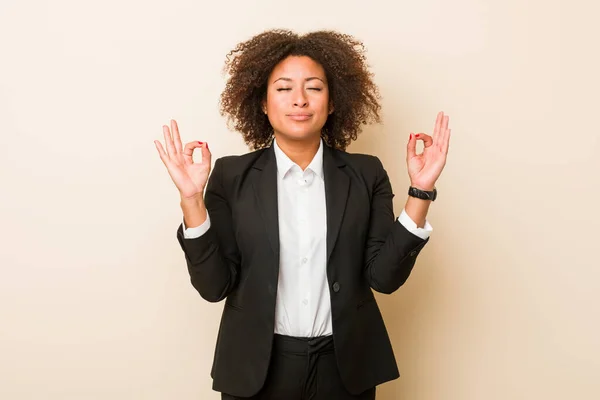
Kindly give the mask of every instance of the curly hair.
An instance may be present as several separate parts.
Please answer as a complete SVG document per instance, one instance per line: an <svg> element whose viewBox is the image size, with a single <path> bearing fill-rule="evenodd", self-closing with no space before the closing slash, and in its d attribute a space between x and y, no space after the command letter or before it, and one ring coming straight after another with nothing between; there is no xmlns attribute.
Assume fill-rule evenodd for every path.
<svg viewBox="0 0 600 400"><path fill-rule="evenodd" d="M373 122L380 122L380 94L366 63L365 50L363 43L349 35L333 31L320 31L299 35L288 30L276 29L263 32L239 44L227 54L224 71L229 77L220 99L220 114L227 118L228 126L241 133L246 144L253 149L261 149L271 144L273 137L273 129L262 109L262 101L265 99L269 75L277 64L289 56L308 56L323 67L329 87L330 98L335 110L328 118L321 132L322 139L332 147L343 150L359 135L363 125Z"/></svg>

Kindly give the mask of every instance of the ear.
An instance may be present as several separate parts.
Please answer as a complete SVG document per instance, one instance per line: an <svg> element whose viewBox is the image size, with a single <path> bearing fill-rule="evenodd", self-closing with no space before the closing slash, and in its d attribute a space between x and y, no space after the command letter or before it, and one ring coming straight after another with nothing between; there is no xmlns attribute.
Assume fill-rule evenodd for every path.
<svg viewBox="0 0 600 400"><path fill-rule="evenodd" d="M262 100L261 105L262 110L265 115L267 114L267 106L266 95L265 98Z"/></svg>

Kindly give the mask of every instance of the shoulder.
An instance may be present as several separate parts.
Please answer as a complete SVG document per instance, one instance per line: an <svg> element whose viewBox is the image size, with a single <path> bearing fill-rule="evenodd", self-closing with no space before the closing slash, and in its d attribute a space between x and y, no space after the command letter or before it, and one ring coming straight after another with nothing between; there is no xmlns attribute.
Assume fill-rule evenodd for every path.
<svg viewBox="0 0 600 400"><path fill-rule="evenodd" d="M248 172L262 157L269 149L265 148L238 155L228 155L217 158L212 169L211 175L222 185L226 186L230 185L236 181L241 177L245 176Z"/></svg>
<svg viewBox="0 0 600 400"><path fill-rule="evenodd" d="M218 167L225 169L232 172L238 171L242 171L255 164L258 159L269 149L265 148L238 155L230 155L219 157L215 162L215 169Z"/></svg>
<svg viewBox="0 0 600 400"><path fill-rule="evenodd" d="M349 167L362 175L373 176L377 176L386 172L381 161L377 156L368 154L358 153L350 153L346 151L338 150L333 149L333 152L336 157L344 162Z"/></svg>
<svg viewBox="0 0 600 400"><path fill-rule="evenodd" d="M391 183L388 174L379 158L374 155L358 153L351 153L339 150L333 150L334 157L343 162L337 164L343 164L342 171L354 181L369 189L369 194L380 189L378 188L390 186L391 191Z"/></svg>

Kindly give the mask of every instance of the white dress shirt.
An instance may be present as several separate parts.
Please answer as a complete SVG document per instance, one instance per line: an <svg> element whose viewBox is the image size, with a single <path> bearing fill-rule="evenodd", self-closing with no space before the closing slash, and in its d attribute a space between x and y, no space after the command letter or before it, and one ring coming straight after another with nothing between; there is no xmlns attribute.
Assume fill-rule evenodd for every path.
<svg viewBox="0 0 600 400"><path fill-rule="evenodd" d="M304 171L287 156L274 141L273 145L277 164L277 184L280 248L279 275L275 316L275 333L285 335L299 337L312 337L332 335L332 328L330 295L326 272L326 235L327 231L325 192L323 166L323 140L312 161ZM432 228L427 220L424 228L419 228L403 210L398 220L407 230L423 239L429 238ZM191 239L199 237L210 228L210 219L208 215L206 221L198 227L184 228L184 238Z"/></svg>

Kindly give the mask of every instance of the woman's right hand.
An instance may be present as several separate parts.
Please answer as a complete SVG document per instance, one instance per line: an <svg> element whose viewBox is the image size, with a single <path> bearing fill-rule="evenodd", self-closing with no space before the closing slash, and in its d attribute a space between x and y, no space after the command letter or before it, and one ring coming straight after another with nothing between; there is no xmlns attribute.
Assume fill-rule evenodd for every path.
<svg viewBox="0 0 600 400"><path fill-rule="evenodd" d="M183 149L176 120L171 120L171 129L164 124L163 129L164 137L167 151L164 150L161 143L157 140L154 141L160 157L167 169L170 176L180 193L182 200L202 199L204 190L211 170L211 155L207 143L196 141L187 143ZM193 151L197 148L201 148L202 160L200 163L194 163L193 158Z"/></svg>

